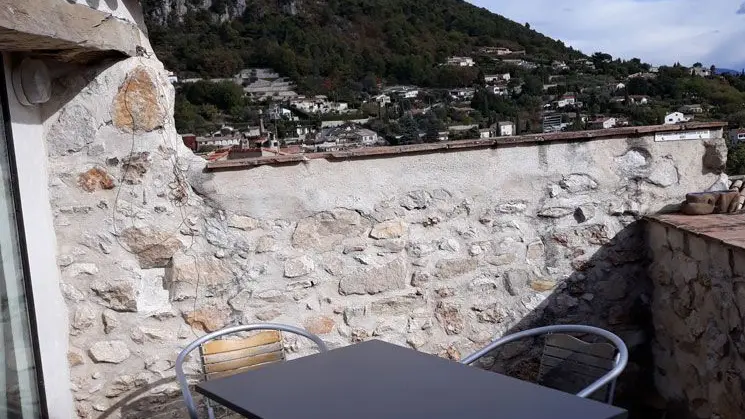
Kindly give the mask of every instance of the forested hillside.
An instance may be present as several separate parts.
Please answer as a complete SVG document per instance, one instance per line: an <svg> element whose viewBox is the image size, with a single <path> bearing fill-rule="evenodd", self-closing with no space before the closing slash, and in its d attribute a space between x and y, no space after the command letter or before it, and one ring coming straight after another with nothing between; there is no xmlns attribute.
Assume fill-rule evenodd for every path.
<svg viewBox="0 0 745 419"><path fill-rule="evenodd" d="M523 25L460 0L294 0L247 0L242 16L228 19L225 10L235 10L237 0L214 0L209 8L205 9L189 4L195 0L186 0L185 10L163 17L163 3L176 0L144 0L144 6L152 43L159 58L182 77L229 77L244 67L267 66L314 90L312 85L335 83L374 83L381 78L390 83L411 83L423 86L442 85L454 69L438 67L448 56L471 53L480 46L501 46L526 50L527 54L538 59L569 59L583 56L578 52Z"/></svg>

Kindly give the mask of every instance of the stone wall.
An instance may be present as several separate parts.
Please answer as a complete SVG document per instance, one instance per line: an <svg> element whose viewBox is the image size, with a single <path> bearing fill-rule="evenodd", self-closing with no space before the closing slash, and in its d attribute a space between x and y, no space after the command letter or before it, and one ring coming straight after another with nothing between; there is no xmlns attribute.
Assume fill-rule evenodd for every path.
<svg viewBox="0 0 745 419"><path fill-rule="evenodd" d="M501 334L540 323L590 323L618 331L634 348L644 342L644 308L648 298L642 233L636 222L639 215L679 201L685 192L710 186L723 162L721 129L714 129L715 141L654 142L653 135L543 144L338 162L318 160L295 166L263 167L244 171L204 172L204 162L182 145L172 123L173 91L158 61L142 57L106 63L55 82L55 101L45 105L47 152L63 294L68 304L70 329L69 363L80 417L134 417L179 414L180 402L173 376L173 362L179 350L198 335L232 324L271 321L302 325L337 347L373 337L456 359ZM309 345L288 339L289 351L303 353Z"/></svg>
<svg viewBox="0 0 745 419"><path fill-rule="evenodd" d="M654 285L652 310L656 335L654 343L655 380L660 393L672 407L676 418L710 418L733 419L742 417L745 407L742 397L745 377L745 345L743 315L745 311L745 251L742 247L726 245L721 242L667 222L651 219L648 223L648 243L653 255L653 262L650 266L650 277Z"/></svg>

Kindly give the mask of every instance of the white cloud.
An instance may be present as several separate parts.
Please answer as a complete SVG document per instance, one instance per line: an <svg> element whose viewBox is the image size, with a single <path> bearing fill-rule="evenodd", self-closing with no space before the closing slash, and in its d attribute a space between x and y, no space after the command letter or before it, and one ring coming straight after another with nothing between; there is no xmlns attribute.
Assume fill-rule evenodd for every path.
<svg viewBox="0 0 745 419"><path fill-rule="evenodd" d="M520 23L528 22L536 30L566 43L589 54L596 51L603 51L626 59L636 57L654 64L670 64L677 61L689 65L698 61L723 67L745 65L745 16L739 13L745 12L745 3L739 8L734 0L523 0L518 2L498 0L468 0L477 5L484 7Z"/></svg>

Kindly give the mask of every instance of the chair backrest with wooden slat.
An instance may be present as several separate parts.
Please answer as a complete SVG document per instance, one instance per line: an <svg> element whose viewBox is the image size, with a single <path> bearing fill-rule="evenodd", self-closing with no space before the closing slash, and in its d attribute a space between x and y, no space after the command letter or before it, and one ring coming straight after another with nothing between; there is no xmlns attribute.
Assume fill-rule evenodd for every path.
<svg viewBox="0 0 745 419"><path fill-rule="evenodd" d="M308 339L314 343L319 352L326 352L328 348L321 338L299 327L275 323L260 323L234 326L219 330L200 337L190 343L178 354L175 364L176 375L190 419L199 419L198 410L191 392L188 379L184 369L184 364L193 350L200 349L203 372L206 379L212 379L237 373L284 360L285 355L282 343L282 336L280 332L293 334ZM262 331L248 338L238 339L219 339L225 336L240 333ZM209 418L214 419L214 413L208 399L207 403Z"/></svg>
<svg viewBox="0 0 745 419"><path fill-rule="evenodd" d="M272 330L262 332L250 337L238 339L227 339L215 340L202 344L200 348L204 377L207 380L224 377L246 371L273 363L284 361L286 357L282 343L281 332Z"/></svg>
<svg viewBox="0 0 745 419"><path fill-rule="evenodd" d="M614 368L615 364L616 348L608 343L588 343L569 335L561 334L550 334L546 338L538 376L538 382L545 386L572 393L576 393L594 382ZM589 398L600 401L607 402L609 394L610 383L595 392Z"/></svg>

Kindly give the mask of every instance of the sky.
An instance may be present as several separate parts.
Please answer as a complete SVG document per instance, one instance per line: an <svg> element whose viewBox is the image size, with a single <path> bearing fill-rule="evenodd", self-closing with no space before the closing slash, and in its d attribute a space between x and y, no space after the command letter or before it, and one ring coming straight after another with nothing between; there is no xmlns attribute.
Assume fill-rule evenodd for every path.
<svg viewBox="0 0 745 419"><path fill-rule="evenodd" d="M653 65L671 64L678 62L687 66L699 61L707 66L714 64L718 67L740 70L745 67L745 1L741 0L467 0L520 23L529 23L533 29L589 54L600 51L625 59L637 57Z"/></svg>

